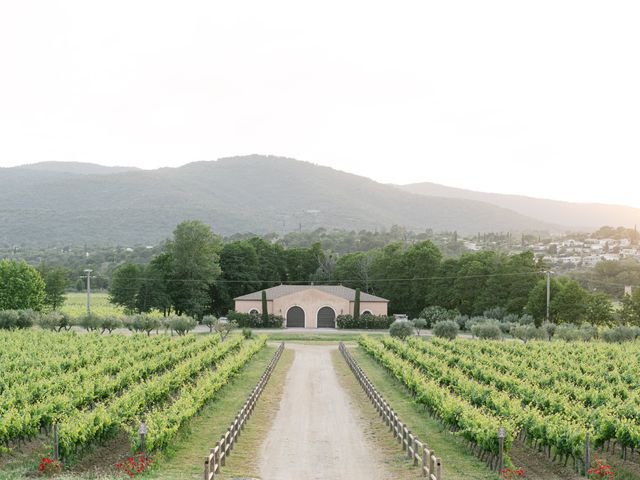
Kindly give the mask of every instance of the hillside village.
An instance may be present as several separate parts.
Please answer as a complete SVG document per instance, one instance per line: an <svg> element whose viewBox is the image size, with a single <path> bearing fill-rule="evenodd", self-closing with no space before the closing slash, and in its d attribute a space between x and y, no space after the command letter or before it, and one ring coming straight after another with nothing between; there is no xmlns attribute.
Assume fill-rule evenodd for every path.
<svg viewBox="0 0 640 480"><path fill-rule="evenodd" d="M600 262L605 261L634 260L640 262L640 242L637 230L633 229L603 227L595 232L588 234L568 234L560 236L545 238L524 235L517 242L510 233L504 234L478 235L470 239L465 239L461 242L466 251L499 250L514 254L529 250L534 252L536 258L544 259L547 264L561 269L584 268L593 267Z"/></svg>

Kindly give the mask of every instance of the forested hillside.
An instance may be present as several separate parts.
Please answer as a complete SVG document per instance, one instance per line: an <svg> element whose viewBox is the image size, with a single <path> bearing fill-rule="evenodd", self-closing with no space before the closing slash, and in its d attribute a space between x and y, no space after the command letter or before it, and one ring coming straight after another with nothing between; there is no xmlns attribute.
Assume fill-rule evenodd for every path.
<svg viewBox="0 0 640 480"><path fill-rule="evenodd" d="M68 172L74 168L43 169L21 168L0 169L0 245L122 245L155 244L167 238L176 224L188 218L201 219L222 235L246 232L262 233L333 228L379 230L399 225L418 231L457 230L460 234L487 231L550 231L555 227L502 208L476 201L420 196L358 176L304 162L283 158L252 155L209 162L196 162L181 167L81 175Z"/></svg>

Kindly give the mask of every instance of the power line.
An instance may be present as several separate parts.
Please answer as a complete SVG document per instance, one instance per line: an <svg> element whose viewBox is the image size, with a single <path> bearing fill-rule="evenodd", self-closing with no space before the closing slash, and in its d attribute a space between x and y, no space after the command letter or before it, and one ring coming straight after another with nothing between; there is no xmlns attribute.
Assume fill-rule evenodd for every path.
<svg viewBox="0 0 640 480"><path fill-rule="evenodd" d="M416 281L439 280L449 280L499 277L522 276L537 276L545 274L545 271L538 271L534 272L503 273L485 274L463 275L399 278L368 279L367 282L393 282ZM284 283L291 284L307 284L311 283L318 284L339 284L347 282L358 282L364 279L317 280L265 280L259 279L235 280L218 278L214 281L225 283L273 283L280 284ZM161 280L167 282L191 282L202 283L202 280L194 279L163 279L151 277L126 277L127 279L143 281L150 280ZM97 275L92 278L99 278L108 279L108 277Z"/></svg>

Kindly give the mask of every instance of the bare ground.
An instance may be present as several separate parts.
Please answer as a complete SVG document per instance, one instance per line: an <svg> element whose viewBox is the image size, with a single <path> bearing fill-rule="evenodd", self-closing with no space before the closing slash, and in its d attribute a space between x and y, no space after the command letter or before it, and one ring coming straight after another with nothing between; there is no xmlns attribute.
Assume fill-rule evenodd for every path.
<svg viewBox="0 0 640 480"><path fill-rule="evenodd" d="M279 410L260 452L259 459L260 478L264 480L334 479L365 480L380 480L392 478L377 455L375 445L362 435L365 428L357 410L340 384L332 363L331 351L336 349L337 345L320 345L288 344L287 348L293 349L295 357L286 379Z"/></svg>

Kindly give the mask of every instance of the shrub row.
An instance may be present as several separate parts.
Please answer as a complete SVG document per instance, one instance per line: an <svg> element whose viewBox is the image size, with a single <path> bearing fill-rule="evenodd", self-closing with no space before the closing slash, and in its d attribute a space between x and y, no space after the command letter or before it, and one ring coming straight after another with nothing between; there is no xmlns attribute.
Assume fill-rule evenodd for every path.
<svg viewBox="0 0 640 480"><path fill-rule="evenodd" d="M284 323L284 318L279 315L269 314L267 320L263 319L262 314L253 314L230 311L226 314L229 321L234 321L240 328L282 328Z"/></svg>
<svg viewBox="0 0 640 480"><path fill-rule="evenodd" d="M7 310L1 311L0 309L0 329L5 329L9 330L18 329L29 328L36 322L40 315L39 313L32 310Z"/></svg>
<svg viewBox="0 0 640 480"><path fill-rule="evenodd" d="M336 326L340 329L388 329L394 321L394 317L383 315L375 315L366 313L361 315L357 321L351 314L342 315L338 315L336 319Z"/></svg>
<svg viewBox="0 0 640 480"><path fill-rule="evenodd" d="M196 320L187 316L177 316L159 317L147 315L136 315L121 317L91 314L78 317L73 317L66 313L58 311L54 311L44 314L30 310L6 310L0 312L0 328L9 330L27 328L37 325L44 329L56 331L69 330L74 326L81 327L89 331L110 332L118 328L126 328L132 331L148 333L162 329L180 334L184 334L194 329L197 324Z"/></svg>

